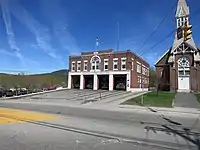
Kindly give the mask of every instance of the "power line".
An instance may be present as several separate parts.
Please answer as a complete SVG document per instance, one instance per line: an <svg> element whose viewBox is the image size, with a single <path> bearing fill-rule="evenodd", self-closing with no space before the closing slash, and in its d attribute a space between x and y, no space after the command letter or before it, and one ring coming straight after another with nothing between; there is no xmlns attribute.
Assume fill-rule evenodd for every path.
<svg viewBox="0 0 200 150"><path fill-rule="evenodd" d="M140 56L144 55L147 51L149 51L153 49L162 43L172 35L174 34L174 30L169 33L171 34L169 34L163 39L154 45L146 51L141 54Z"/></svg>
<svg viewBox="0 0 200 150"><path fill-rule="evenodd" d="M167 18L169 15L170 14L166 14L165 16L161 21L156 27L153 31L147 38L143 43L138 49L137 51L142 48L147 44L149 40L157 31ZM171 7L172 11L176 5L176 3Z"/></svg>
<svg viewBox="0 0 200 150"><path fill-rule="evenodd" d="M148 51L143 52L140 56L144 55L145 53L153 49L158 46L171 36L171 35L175 33L177 29L172 30L164 39L163 39L147 50ZM190 19L196 17L199 13L200 15L200 10L199 8L196 12L191 15ZM197 26L197 25L196 23L193 27Z"/></svg>

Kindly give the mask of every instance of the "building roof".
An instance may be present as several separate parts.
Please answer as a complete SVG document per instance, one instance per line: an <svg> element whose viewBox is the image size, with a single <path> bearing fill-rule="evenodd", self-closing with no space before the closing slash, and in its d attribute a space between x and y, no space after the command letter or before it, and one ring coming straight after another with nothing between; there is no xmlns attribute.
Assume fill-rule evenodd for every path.
<svg viewBox="0 0 200 150"><path fill-rule="evenodd" d="M172 47L170 47L158 60L155 64L156 66L169 52L170 50L171 52Z"/></svg>
<svg viewBox="0 0 200 150"><path fill-rule="evenodd" d="M177 18L187 16L189 15L189 8L186 2L186 0L179 0L178 3L177 9L176 12L176 16Z"/></svg>
<svg viewBox="0 0 200 150"><path fill-rule="evenodd" d="M100 54L106 53L111 54L119 54L123 53L121 54L128 52L130 52L138 58L140 59L147 64L149 63L140 56L131 50L116 51L112 50L114 49L109 49L107 50L96 51L90 52L83 52L79 55L69 56L71 58L79 58L83 56L92 55L95 53L93 52L98 52Z"/></svg>

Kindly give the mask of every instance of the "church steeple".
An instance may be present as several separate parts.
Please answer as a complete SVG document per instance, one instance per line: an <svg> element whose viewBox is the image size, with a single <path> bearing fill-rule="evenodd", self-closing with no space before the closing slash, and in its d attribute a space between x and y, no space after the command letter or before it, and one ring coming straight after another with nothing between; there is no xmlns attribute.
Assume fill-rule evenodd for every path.
<svg viewBox="0 0 200 150"><path fill-rule="evenodd" d="M176 12L176 16L175 16L177 23L177 28L173 44L171 51L171 53L176 54L178 50L180 52L182 45L186 45L185 44L191 48L192 50L196 51L197 49L197 48L192 36L190 39L186 40L185 41L184 33L185 33L184 29L186 24L189 25L190 25L189 21L189 17L190 13L189 8L186 2L186 0L178 0L178 4ZM183 52L186 50L184 49L181 51ZM182 36L181 34L182 31Z"/></svg>
<svg viewBox="0 0 200 150"><path fill-rule="evenodd" d="M185 23L189 24L189 13L190 15L188 4L187 6L186 0L179 0L178 2L177 11L176 9L176 14L177 28L181 27L181 26L185 25Z"/></svg>

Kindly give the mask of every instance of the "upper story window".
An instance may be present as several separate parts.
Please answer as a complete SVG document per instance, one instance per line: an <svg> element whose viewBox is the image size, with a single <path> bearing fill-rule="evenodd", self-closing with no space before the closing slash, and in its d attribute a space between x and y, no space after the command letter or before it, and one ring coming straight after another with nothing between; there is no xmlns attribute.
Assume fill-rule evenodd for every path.
<svg viewBox="0 0 200 150"><path fill-rule="evenodd" d="M77 64L77 71L81 71L81 61L78 61Z"/></svg>
<svg viewBox="0 0 200 150"><path fill-rule="evenodd" d="M126 70L126 58L122 58L121 61L121 70Z"/></svg>
<svg viewBox="0 0 200 150"><path fill-rule="evenodd" d="M91 68L92 66L91 70L100 70L100 66L101 60L99 56L97 55L96 55L92 57L91 60L91 65L92 63Z"/></svg>
<svg viewBox="0 0 200 150"><path fill-rule="evenodd" d="M146 69L146 75L149 76L149 69Z"/></svg>
<svg viewBox="0 0 200 150"><path fill-rule="evenodd" d="M132 69L130 70L134 70L134 59L132 57Z"/></svg>
<svg viewBox="0 0 200 150"><path fill-rule="evenodd" d="M108 59L104 59L104 70L108 70Z"/></svg>
<svg viewBox="0 0 200 150"><path fill-rule="evenodd" d="M142 74L145 75L146 75L146 70L145 66L142 66Z"/></svg>
<svg viewBox="0 0 200 150"><path fill-rule="evenodd" d="M71 69L71 71L75 71L75 62L72 62Z"/></svg>
<svg viewBox="0 0 200 150"><path fill-rule="evenodd" d="M178 60L178 64L179 76L189 76L190 74L190 63L188 58L184 57L183 57Z"/></svg>
<svg viewBox="0 0 200 150"><path fill-rule="evenodd" d="M140 73L141 73L141 63L137 62L137 72Z"/></svg>
<svg viewBox="0 0 200 150"><path fill-rule="evenodd" d="M88 61L86 59L84 62L84 71L87 71L88 69Z"/></svg>
<svg viewBox="0 0 200 150"><path fill-rule="evenodd" d="M178 62L178 67L181 68L189 68L190 67L190 63L188 59L185 57L183 57L179 59Z"/></svg>
<svg viewBox="0 0 200 150"><path fill-rule="evenodd" d="M118 58L114 58L113 61L113 70L118 70Z"/></svg>

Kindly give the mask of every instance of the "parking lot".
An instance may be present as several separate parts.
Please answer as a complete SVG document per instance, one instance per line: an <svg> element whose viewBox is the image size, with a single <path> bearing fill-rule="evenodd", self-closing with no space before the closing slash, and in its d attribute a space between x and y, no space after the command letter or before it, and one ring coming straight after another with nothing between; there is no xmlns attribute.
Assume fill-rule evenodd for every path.
<svg viewBox="0 0 200 150"><path fill-rule="evenodd" d="M107 102L115 100L126 97L130 95L133 95L134 93L123 91L112 91L100 90L96 91L90 90L80 90L72 89L70 90L69 89L65 90L47 93L36 95L31 96L18 99L6 100L11 102L14 101L26 102L39 103L48 103L55 104L76 105L84 105L89 103L93 103L101 101L102 102Z"/></svg>

